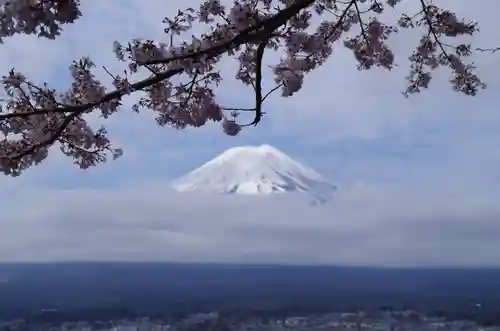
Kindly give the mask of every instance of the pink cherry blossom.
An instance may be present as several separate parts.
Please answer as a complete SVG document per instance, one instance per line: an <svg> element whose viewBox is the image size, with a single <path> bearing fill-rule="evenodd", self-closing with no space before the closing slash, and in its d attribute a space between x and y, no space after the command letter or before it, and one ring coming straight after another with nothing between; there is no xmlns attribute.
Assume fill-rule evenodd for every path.
<svg viewBox="0 0 500 331"><path fill-rule="evenodd" d="M122 110L122 97L142 90L143 96L133 107L134 112L150 111L155 114L158 125L177 128L200 127L211 121L222 123L222 131L231 136L237 135L244 127L258 124L263 117L262 104L271 93L280 89L283 97L295 97L307 82L307 74L320 68L340 44L351 50L360 71L378 67L390 70L396 63L396 57L386 42L392 34L417 27L425 27L410 59L410 70L404 95L420 92L430 86L433 69L446 66L451 72L450 82L454 91L473 96L486 86L474 73L473 65L465 61L473 49L460 38L461 44L443 43L443 37L472 36L477 30L477 24L457 17L453 12L436 6L429 0L415 0L422 6L419 13L406 13L393 22L384 21L385 13L398 6L402 0L236 0L200 0L200 7L177 11L176 16L164 18L165 38L161 40L110 41L110 47L118 60L127 63L127 72L119 74L107 72L112 78L112 86L104 86L96 77L96 66L90 58L79 59L68 65L73 82L65 90L57 91L47 84L36 85L22 73L12 70L1 78L8 97L3 103L0 113L0 169L7 175L17 176L24 170L45 160L55 144L80 167L84 169L122 155L122 150L113 147L104 128L92 128L86 120L89 113L96 113L107 119ZM0 41L16 34L36 35L43 38L54 39L62 33L65 25L75 23L81 15L80 0L3 0L0 4ZM230 57L240 62L235 77L255 92L254 120L250 123L236 123L238 109L231 105L221 105L216 93L222 78L218 70L220 62ZM273 67L275 88L262 92L262 60L265 52L277 52L283 56ZM180 34L190 30L196 25L208 25L207 33L195 35L186 40L181 39Z"/></svg>

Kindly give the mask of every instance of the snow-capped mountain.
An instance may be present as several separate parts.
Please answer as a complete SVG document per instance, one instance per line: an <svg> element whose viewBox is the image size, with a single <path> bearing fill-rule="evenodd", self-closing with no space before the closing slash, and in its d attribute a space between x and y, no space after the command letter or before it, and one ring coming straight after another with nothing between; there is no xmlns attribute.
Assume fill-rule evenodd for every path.
<svg viewBox="0 0 500 331"><path fill-rule="evenodd" d="M230 148L218 156L172 183L174 189L181 192L191 191L206 192L223 194L265 195L277 193L297 192L306 193L321 201L327 201L336 188L335 186L312 169L295 161L279 150L269 145L260 146L247 146Z"/></svg>

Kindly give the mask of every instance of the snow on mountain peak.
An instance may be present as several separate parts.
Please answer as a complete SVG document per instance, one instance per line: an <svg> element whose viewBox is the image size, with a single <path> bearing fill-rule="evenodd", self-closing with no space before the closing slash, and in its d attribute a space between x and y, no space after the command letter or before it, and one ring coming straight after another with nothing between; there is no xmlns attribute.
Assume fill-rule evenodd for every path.
<svg viewBox="0 0 500 331"><path fill-rule="evenodd" d="M222 194L264 195L274 193L297 192L307 193L322 201L327 200L336 188L314 170L295 161L279 150L269 145L262 145L258 146L246 146L230 148L218 156L184 176L171 183L174 189L181 192L192 191L208 192Z"/></svg>

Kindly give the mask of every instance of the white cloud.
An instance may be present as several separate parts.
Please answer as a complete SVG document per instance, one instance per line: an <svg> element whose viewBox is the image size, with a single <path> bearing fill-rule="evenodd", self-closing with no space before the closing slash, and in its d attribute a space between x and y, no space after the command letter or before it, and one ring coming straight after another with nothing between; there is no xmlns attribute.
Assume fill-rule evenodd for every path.
<svg viewBox="0 0 500 331"><path fill-rule="evenodd" d="M500 265L498 255L500 230L498 198L469 190L461 190L454 187L427 186L415 184L411 191L406 187L375 186L363 184L342 188L336 198L329 204L313 208L299 197L254 198L227 196L212 197L171 192L164 183L154 185L150 184L118 190L111 190L19 191L3 202L0 226L0 260L130 260L198 261L365 264L401 265Z"/></svg>

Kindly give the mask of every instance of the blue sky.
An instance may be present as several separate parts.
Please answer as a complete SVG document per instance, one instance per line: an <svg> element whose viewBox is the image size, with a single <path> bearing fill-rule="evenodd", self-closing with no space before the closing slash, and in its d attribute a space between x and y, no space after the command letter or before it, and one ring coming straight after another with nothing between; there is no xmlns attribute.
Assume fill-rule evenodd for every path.
<svg viewBox="0 0 500 331"><path fill-rule="evenodd" d="M499 265L497 240L500 236L500 210L496 206L500 193L500 115L498 101L500 55L479 54L475 56L479 72L489 87L476 98L468 98L451 91L445 71L438 72L430 90L405 100L401 95L407 68L406 59L420 34L411 32L398 34L392 41L399 66L390 73L379 70L358 72L351 54L339 44L330 61L320 70L307 77L304 89L293 98L272 97L264 108L268 114L257 128L245 130L237 137L224 136L218 123L199 129L180 131L157 127L149 114L134 114L126 109L105 122L116 145L126 152L121 159L87 171L80 171L54 149L49 161L17 178L0 178L0 204L3 210L0 226L0 260L107 259L130 259L254 261L398 264L430 264ZM129 0L117 6L111 3L83 0L83 19L65 29L61 38L53 42L24 36L8 39L0 49L0 68L5 72L14 66L36 81L46 81L53 86L64 88L68 83L67 66L72 60L88 54L99 66L104 65L113 73L121 70L111 51L112 40L127 41L134 37L162 38L161 19L182 7L199 4L199 0L165 2ZM287 204L283 201L220 200L213 197L178 197L168 190L168 182L233 146L269 143L328 177L339 186L339 195L333 206L312 210L307 206ZM479 21L482 33L473 40L479 48L500 45L497 34L499 24L493 14L500 10L498 0L483 0L481 8L468 1L461 0L453 4L459 13ZM251 106L251 92L233 82L235 62L227 58L220 66L226 78L217 96L228 106ZM402 7L410 11L417 2L408 0ZM97 69L103 80L107 79L105 71ZM273 209L273 217L264 211Z"/></svg>

